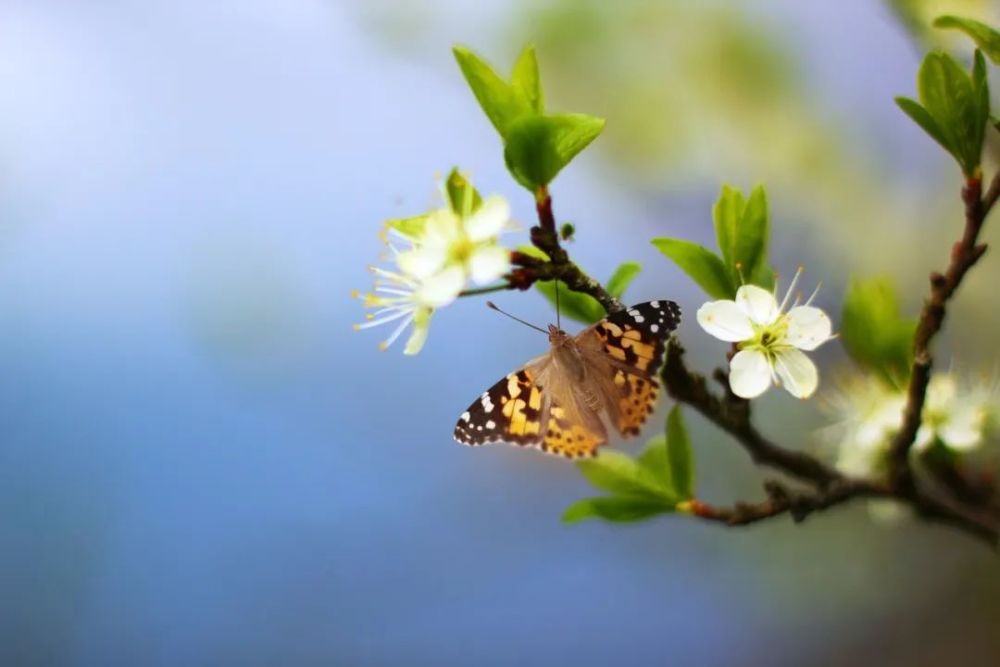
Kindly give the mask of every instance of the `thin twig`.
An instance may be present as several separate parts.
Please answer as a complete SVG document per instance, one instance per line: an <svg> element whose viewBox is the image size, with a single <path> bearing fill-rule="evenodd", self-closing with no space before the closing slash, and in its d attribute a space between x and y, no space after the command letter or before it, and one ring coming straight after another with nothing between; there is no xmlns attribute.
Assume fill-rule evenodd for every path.
<svg viewBox="0 0 1000 667"><path fill-rule="evenodd" d="M530 229L530 237L533 245L547 255L548 261L522 253L513 253L511 262L517 267L510 276L510 281L517 289L528 289L535 281L561 280L569 290L587 294L595 298L608 313L617 312L625 309L624 303L606 291L601 283L585 273L570 259L566 251L562 246L556 226L551 197L545 188L540 188L536 196L536 207L539 223Z"/></svg>
<svg viewBox="0 0 1000 667"><path fill-rule="evenodd" d="M754 426L751 419L750 402L731 395L720 398L710 392L704 377L689 370L684 363L684 347L675 339L669 344L662 375L667 392L674 399L689 405L737 440L749 454L754 462L776 469L822 488L844 478L838 471L806 453L785 449L763 436Z"/></svg>
<svg viewBox="0 0 1000 667"><path fill-rule="evenodd" d="M903 421L890 446L890 472L892 483L902 491L909 491L915 484L909 460L909 453L919 428L933 363L930 344L944 325L947 304L961 284L966 273L980 259L987 249L986 245L977 242L986 217L1000 194L1000 171L993 180L985 198L982 197L982 182L980 177L969 178L961 194L965 205L965 225L962 238L953 245L949 266L944 274L933 272L930 277L930 294L923 307L914 338L912 364Z"/></svg>
<svg viewBox="0 0 1000 667"><path fill-rule="evenodd" d="M789 513L795 522L801 522L814 512L825 510L855 498L884 496L888 493L885 488L877 486L865 481L845 481L830 486L821 493L805 493L793 491L777 481L767 481L764 486L768 499L757 503L740 502L728 507L713 506L698 500L691 501L689 506L692 514L703 519L723 523L729 526L739 526L752 524Z"/></svg>
<svg viewBox="0 0 1000 667"><path fill-rule="evenodd" d="M476 288L470 288L462 290L459 294L460 297L474 296L488 294L506 290L515 289L515 285L508 281L503 283Z"/></svg>

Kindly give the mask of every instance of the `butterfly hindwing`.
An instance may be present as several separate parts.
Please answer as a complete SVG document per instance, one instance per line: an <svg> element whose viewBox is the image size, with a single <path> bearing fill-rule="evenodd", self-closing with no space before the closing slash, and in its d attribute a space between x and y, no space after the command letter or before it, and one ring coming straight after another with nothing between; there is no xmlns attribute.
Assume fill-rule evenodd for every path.
<svg viewBox="0 0 1000 667"><path fill-rule="evenodd" d="M619 431L626 436L638 434L641 426L653 411L659 394L659 385L655 378L662 362L668 337L676 328L680 320L680 307L672 301L659 300L639 304L613 314L594 325L593 330L600 339L603 351L610 360L614 372L612 398L616 406L609 412Z"/></svg>
<svg viewBox="0 0 1000 667"><path fill-rule="evenodd" d="M654 411L659 392L659 383L655 380L618 369L614 377L614 384L617 390L614 397L618 410L614 413L616 427L625 436L637 435L649 415Z"/></svg>

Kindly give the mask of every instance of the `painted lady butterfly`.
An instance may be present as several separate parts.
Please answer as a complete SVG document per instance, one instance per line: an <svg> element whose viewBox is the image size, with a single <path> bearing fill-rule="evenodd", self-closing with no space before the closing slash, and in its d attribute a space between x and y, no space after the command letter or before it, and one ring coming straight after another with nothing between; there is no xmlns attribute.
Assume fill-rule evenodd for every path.
<svg viewBox="0 0 1000 667"><path fill-rule="evenodd" d="M668 336L680 322L680 307L672 301L660 300L640 304L616 313L572 336L553 325L549 325L550 350L504 378L484 393L459 417L453 436L460 443L473 446L500 441L538 448L545 452L570 458L592 457L608 438L607 422L625 436L636 435L649 414L653 411L659 390L656 374L662 362Z"/></svg>

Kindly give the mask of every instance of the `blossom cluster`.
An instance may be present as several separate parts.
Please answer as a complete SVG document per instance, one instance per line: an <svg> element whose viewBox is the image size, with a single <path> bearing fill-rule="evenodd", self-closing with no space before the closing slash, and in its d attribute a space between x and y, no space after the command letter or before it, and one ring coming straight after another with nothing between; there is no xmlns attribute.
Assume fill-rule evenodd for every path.
<svg viewBox="0 0 1000 667"><path fill-rule="evenodd" d="M890 443L902 422L907 399L903 391L860 377L850 377L828 396L823 407L836 421L826 432L829 438L837 447L837 467L846 474L854 476L883 476L887 471L887 460ZM912 451L918 457L927 454L932 448L941 447L955 455L968 455L980 450L995 437L995 424L1000 412L995 390L983 383L962 382L954 371L933 374L928 387L923 414Z"/></svg>
<svg viewBox="0 0 1000 667"><path fill-rule="evenodd" d="M455 202L445 187L446 206L412 218L387 221L381 238L387 247L389 267L370 266L375 278L373 290L365 294L355 293L368 311L365 323L354 325L357 330L396 322L395 328L379 347L386 350L412 324L413 330L404 348L404 354L417 354L427 339L432 313L457 299L469 282L482 286L495 281L510 269L510 252L498 243L498 236L510 226L510 207L502 196L490 196L481 200L472 188L466 184L461 190L461 201Z"/></svg>

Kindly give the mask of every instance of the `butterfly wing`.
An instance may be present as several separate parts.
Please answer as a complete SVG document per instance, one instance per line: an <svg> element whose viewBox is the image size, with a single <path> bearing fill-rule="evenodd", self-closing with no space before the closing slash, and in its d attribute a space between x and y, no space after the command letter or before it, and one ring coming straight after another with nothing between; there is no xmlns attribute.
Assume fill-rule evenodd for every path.
<svg viewBox="0 0 1000 667"><path fill-rule="evenodd" d="M460 443L473 446L502 441L524 446L536 447L548 453L573 458L594 456L598 447L606 442L607 436L602 424L582 406L577 405L572 392L560 392L547 355L539 361L506 376L481 395L459 418L454 431L454 438Z"/></svg>
<svg viewBox="0 0 1000 667"><path fill-rule="evenodd" d="M674 301L658 300L636 305L611 315L585 330L578 337L577 342L590 368L589 376L595 379L596 391L600 393L610 420L624 436L635 435L654 409L659 392L656 375L661 365L669 336L678 326L681 314L679 306Z"/></svg>

